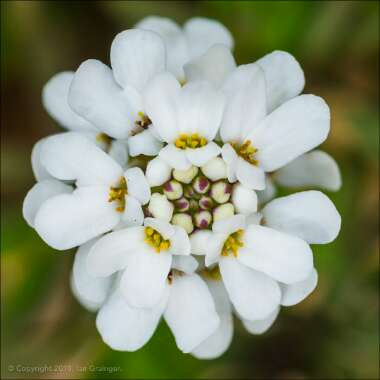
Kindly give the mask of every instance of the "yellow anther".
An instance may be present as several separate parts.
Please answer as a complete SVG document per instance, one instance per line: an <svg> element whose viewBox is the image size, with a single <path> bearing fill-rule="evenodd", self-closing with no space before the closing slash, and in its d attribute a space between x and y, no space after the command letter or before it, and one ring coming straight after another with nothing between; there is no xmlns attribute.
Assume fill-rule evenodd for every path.
<svg viewBox="0 0 380 380"><path fill-rule="evenodd" d="M189 148L193 149L201 147L206 145L207 143L207 139L201 136L200 137L198 133L195 133L190 135L184 134L180 134L180 136L176 139L175 144L176 147L180 149L184 149Z"/></svg>
<svg viewBox="0 0 380 380"><path fill-rule="evenodd" d="M246 140L243 144L233 143L232 144L233 147L237 154L245 160L252 164L253 165L258 165L258 161L255 157L256 152L257 153L258 149L253 146L250 140Z"/></svg>
<svg viewBox="0 0 380 380"><path fill-rule="evenodd" d="M121 212L125 210L126 203L125 201L125 197L128 193L127 185L126 181L124 177L120 177L119 185L114 187L111 186L109 191L109 195L108 202L117 202L118 206L116 207L116 211Z"/></svg>
<svg viewBox="0 0 380 380"><path fill-rule="evenodd" d="M151 123L151 121L147 115L140 111L137 114L139 118L139 119L135 121L135 125L140 129L147 129Z"/></svg>
<svg viewBox="0 0 380 380"><path fill-rule="evenodd" d="M242 240L244 234L244 230L238 230L230 235L226 240L222 249L222 255L224 256L232 255L237 258L239 249L240 248L244 246L244 244Z"/></svg>
<svg viewBox="0 0 380 380"><path fill-rule="evenodd" d="M145 227L145 242L151 247L158 253L164 250L168 250L170 247L170 242L169 240L165 240L159 232L150 227Z"/></svg>

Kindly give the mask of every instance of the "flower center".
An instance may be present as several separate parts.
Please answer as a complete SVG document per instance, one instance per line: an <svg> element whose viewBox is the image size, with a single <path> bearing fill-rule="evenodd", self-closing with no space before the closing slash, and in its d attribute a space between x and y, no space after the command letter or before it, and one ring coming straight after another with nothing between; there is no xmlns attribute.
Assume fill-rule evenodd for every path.
<svg viewBox="0 0 380 380"><path fill-rule="evenodd" d="M125 177L121 177L120 180L119 185L116 187L110 187L109 194L108 202L116 202L118 205L115 211L122 212L125 210L125 197L128 193L127 185Z"/></svg>
<svg viewBox="0 0 380 380"><path fill-rule="evenodd" d="M169 240L165 240L159 232L154 229L150 227L145 227L145 242L150 246L155 249L156 252L159 253L163 250L168 250L170 247L170 242Z"/></svg>
<svg viewBox="0 0 380 380"><path fill-rule="evenodd" d="M246 140L243 144L236 143L232 143L232 146L238 155L253 165L258 165L258 161L255 157L256 152L257 153L258 149L253 146L250 140Z"/></svg>
<svg viewBox="0 0 380 380"><path fill-rule="evenodd" d="M197 133L195 133L190 135L186 134L182 134L177 138L175 142L175 146L180 149L184 149L189 148L193 149L202 147L206 145L207 143L207 139L201 136Z"/></svg>
<svg viewBox="0 0 380 380"><path fill-rule="evenodd" d="M243 247L244 245L243 241L242 240L244 232L241 228L228 237L225 242L222 250L222 254L223 256L227 256L232 254L235 257L237 257L239 248Z"/></svg>
<svg viewBox="0 0 380 380"><path fill-rule="evenodd" d="M142 111L138 112L138 118L135 122L136 129L133 134L137 134L148 128L152 123L148 116L141 112Z"/></svg>

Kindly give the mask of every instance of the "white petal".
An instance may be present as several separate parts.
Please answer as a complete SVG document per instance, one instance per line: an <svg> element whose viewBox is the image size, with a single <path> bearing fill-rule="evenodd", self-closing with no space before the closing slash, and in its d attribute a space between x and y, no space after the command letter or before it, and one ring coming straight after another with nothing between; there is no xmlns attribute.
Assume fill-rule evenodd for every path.
<svg viewBox="0 0 380 380"><path fill-rule="evenodd" d="M233 148L230 144L224 144L222 148L222 157L225 162L226 162L227 166L227 176L228 180L232 183L237 181L236 172L237 171L238 159L239 158L237 154Z"/></svg>
<svg viewBox="0 0 380 380"><path fill-rule="evenodd" d="M241 141L250 131L252 131L265 116L267 112L266 107L266 87L264 73L258 65L253 64L238 66L227 79L223 86L223 90L226 95L226 105L220 130L221 139L225 142Z"/></svg>
<svg viewBox="0 0 380 380"><path fill-rule="evenodd" d="M164 70L166 65L165 48L163 40L157 34L150 31L133 29L129 29L116 35L112 43L110 57L114 76L116 80L123 88L129 85L140 91L142 91L150 79L156 74Z"/></svg>
<svg viewBox="0 0 380 380"><path fill-rule="evenodd" d="M131 87L124 91L120 88L114 80L111 69L99 61L91 59L84 62L80 65L74 76L70 89L68 98L69 104L74 111L97 127L101 131L114 138L127 138L134 125L137 115L137 110L135 108L136 98L140 97Z"/></svg>
<svg viewBox="0 0 380 380"><path fill-rule="evenodd" d="M214 302L206 284L197 274L190 275L175 276L170 287L170 294L167 308L164 314L164 317L174 335L178 347L182 352L187 353L191 351L212 334L217 328L220 321L215 309Z"/></svg>
<svg viewBox="0 0 380 380"><path fill-rule="evenodd" d="M170 242L171 244L169 252L174 255L190 255L191 248L190 243L189 237L184 228L183 228L179 226L173 226L175 231L174 235L170 238Z"/></svg>
<svg viewBox="0 0 380 380"><path fill-rule="evenodd" d="M59 181L51 179L52 180L47 179L37 183L30 189L25 198L23 204L23 217L32 228L34 225L34 221L36 214L43 203L50 198L56 195L67 193L71 193L73 190L73 188Z"/></svg>
<svg viewBox="0 0 380 380"><path fill-rule="evenodd" d="M221 150L221 149L215 142L211 141L206 145L200 148L194 149L186 149L186 155L189 161L195 166L200 167L207 163L210 160L216 157L220 154Z"/></svg>
<svg viewBox="0 0 380 380"><path fill-rule="evenodd" d="M223 281L229 295L232 303L242 318L251 320L258 319L263 319L269 316L278 306L280 302L281 296L280 288L276 281L263 273L258 272L243 265L233 257L223 257L220 262L219 266Z"/></svg>
<svg viewBox="0 0 380 380"><path fill-rule="evenodd" d="M183 272L187 274L191 274L195 272L197 270L198 266L199 265L197 260L192 256L175 255L172 259L172 268Z"/></svg>
<svg viewBox="0 0 380 380"><path fill-rule="evenodd" d="M199 17L189 19L184 25L184 32L188 42L190 58L194 58L206 52L212 45L219 44L223 44L232 50L234 43L231 34L225 26L215 20Z"/></svg>
<svg viewBox="0 0 380 380"><path fill-rule="evenodd" d="M273 181L270 176L266 175L265 178L265 189L260 191L256 192L258 198L258 202L261 206L262 205L273 199L276 195L277 189Z"/></svg>
<svg viewBox="0 0 380 380"><path fill-rule="evenodd" d="M128 142L129 151L131 156L134 157L139 155L154 156L158 155L159 152L163 145L164 144L154 136L149 129L141 132L133 136L129 137Z"/></svg>
<svg viewBox="0 0 380 380"><path fill-rule="evenodd" d="M267 226L299 237L310 244L325 244L335 240L340 230L341 222L341 218L334 205L328 197L319 191L304 191L284 197L278 198L268 203L262 211Z"/></svg>
<svg viewBox="0 0 380 380"><path fill-rule="evenodd" d="M91 240L91 241L81 246L76 253L73 266L72 279L75 290L75 294L81 303L87 305L91 305L95 308L99 308L106 299L113 281L113 276L105 277L97 277L90 274L87 269L87 258L91 248L97 240Z"/></svg>
<svg viewBox="0 0 380 380"><path fill-rule="evenodd" d="M284 51L275 51L266 55L257 61L256 62L264 71L267 90L268 110L270 112L288 100L300 94L304 88L305 80L303 71L296 59L290 54Z"/></svg>
<svg viewBox="0 0 380 380"><path fill-rule="evenodd" d="M52 177L43 165L42 166L41 159L41 154L42 146L47 139L48 138L43 138L38 141L38 142L34 144L31 155L31 163L34 176L37 181L41 181L47 179L52 179Z"/></svg>
<svg viewBox="0 0 380 380"><path fill-rule="evenodd" d="M141 225L143 224L144 216L143 210L141 204L135 197L129 195L125 197L125 207L124 211L121 215L122 221L126 226L136 226Z"/></svg>
<svg viewBox="0 0 380 380"><path fill-rule="evenodd" d="M182 170L186 170L190 168L191 167L191 163L188 159L185 151L175 147L173 144L169 144L162 149L161 150L159 154L159 157L165 162L173 168L175 169Z"/></svg>
<svg viewBox="0 0 380 380"><path fill-rule="evenodd" d="M129 351L136 351L147 343L153 334L160 320L167 301L167 293L163 298L160 303L153 308L149 309L141 309L131 308L125 300L119 290L116 290L107 301L100 310L97 316L96 323L97 328L104 342L114 350Z"/></svg>
<svg viewBox="0 0 380 380"><path fill-rule="evenodd" d="M318 279L318 275L315 269L313 270L307 279L301 282L294 283L289 285L284 284L280 284L282 293L281 305L286 306L292 306L297 304L304 300L305 298L313 292L317 285Z"/></svg>
<svg viewBox="0 0 380 380"><path fill-rule="evenodd" d="M258 190L263 190L265 187L265 174L262 168L251 164L243 159L244 158L239 157L236 167L236 176L239 182L240 182L247 187Z"/></svg>
<svg viewBox="0 0 380 380"><path fill-rule="evenodd" d="M320 188L332 191L338 191L342 184L341 174L338 166L335 160L328 154L320 150L316 150L299 157L277 171L274 178L277 183L286 187L320 187Z"/></svg>
<svg viewBox="0 0 380 380"><path fill-rule="evenodd" d="M154 229L161 234L164 239L172 239L175 234L177 231L173 225L172 225L168 222L164 220L155 218L147 217L149 218L145 218L144 222L144 226L150 227Z"/></svg>
<svg viewBox="0 0 380 380"><path fill-rule="evenodd" d="M214 233L210 238L207 243L206 250L205 264L207 267L211 267L215 264L218 263L221 258L221 255L224 244L229 235L225 233Z"/></svg>
<svg viewBox="0 0 380 380"><path fill-rule="evenodd" d="M261 213L260 212L256 212L251 214L246 217L246 224L248 225L252 224L259 225L261 224L262 218L263 217Z"/></svg>
<svg viewBox="0 0 380 380"><path fill-rule="evenodd" d="M172 167L159 157L155 157L154 159L148 162L145 175L146 175L147 180L151 187L160 186L162 185L170 179L171 175Z"/></svg>
<svg viewBox="0 0 380 380"><path fill-rule="evenodd" d="M75 72L67 71L54 75L45 85L42 92L42 101L45 108L52 118L53 118L62 126L70 130L94 130L95 128L87 121L74 112L70 107L68 103L68 95L70 86Z"/></svg>
<svg viewBox="0 0 380 380"><path fill-rule="evenodd" d="M108 153L123 169L127 166L129 155L128 157L128 152L127 145L126 141L120 140L113 140L110 145L110 149L109 149Z"/></svg>
<svg viewBox="0 0 380 380"><path fill-rule="evenodd" d="M77 300L81 305L83 307L88 310L88 311L93 312L97 311L101 305L95 302L92 302L82 297L79 291L77 290L76 285L73 278L73 274L71 274L70 279L70 288L72 293Z"/></svg>
<svg viewBox="0 0 380 380"><path fill-rule="evenodd" d="M181 87L176 78L172 74L165 72L156 76L148 85L144 93L145 110L153 124L150 126L163 141L168 142L173 142L179 135L177 123L176 106Z"/></svg>
<svg viewBox="0 0 380 380"><path fill-rule="evenodd" d="M144 245L144 227L131 227L109 233L98 240L91 249L87 259L87 270L91 275L99 277L107 277L119 270L124 269L134 252Z"/></svg>
<svg viewBox="0 0 380 380"><path fill-rule="evenodd" d="M256 192L246 187L241 184L237 184L233 187L232 196L232 202L234 206L236 213L248 215L257 211L257 197Z"/></svg>
<svg viewBox="0 0 380 380"><path fill-rule="evenodd" d="M220 157L215 157L207 162L201 168L202 171L205 176L213 181L217 181L221 179L227 178L227 166L224 160Z"/></svg>
<svg viewBox="0 0 380 380"><path fill-rule="evenodd" d="M246 225L246 220L245 216L240 214L241 215L235 215L229 218L220 220L213 223L212 230L217 233L231 234L235 232L240 229L245 229Z"/></svg>
<svg viewBox="0 0 380 380"><path fill-rule="evenodd" d="M99 186L97 187L84 187L76 189L73 193L54 196L42 204L35 217L35 228L38 233L45 242L52 247L61 250L69 249L82 244L110 230L117 225L120 219L120 214L115 210L115 206L108 202L108 193L109 189L106 187Z"/></svg>
<svg viewBox="0 0 380 380"><path fill-rule="evenodd" d="M172 256L167 252L156 253L152 248L145 244L130 257L126 268L121 278L120 287L124 297L130 306L137 308L151 308L158 304L163 297L167 283L167 277L171 268Z"/></svg>
<svg viewBox="0 0 380 380"><path fill-rule="evenodd" d="M229 74L235 69L236 65L234 58L230 50L226 45L218 44L210 47L205 54L189 62L184 67L186 81L205 80L213 84L217 87L221 86Z"/></svg>
<svg viewBox="0 0 380 380"><path fill-rule="evenodd" d="M202 81L198 82L191 82L184 85L181 90L178 100L178 125L180 132L189 134L198 133L203 137L210 141L214 139L220 125L222 118L225 100L222 92L214 89L212 85L206 82Z"/></svg>
<svg viewBox="0 0 380 380"><path fill-rule="evenodd" d="M171 221L173 214L174 210L174 206L172 202L168 201L168 200L165 194L155 193L153 193L150 200L148 208L149 213L155 218L161 219L167 221L167 222Z"/></svg>
<svg viewBox="0 0 380 380"><path fill-rule="evenodd" d="M265 333L273 324L279 313L280 309L278 306L267 318L259 320L251 320L243 319L242 322L247 331L253 334L257 335Z"/></svg>
<svg viewBox="0 0 380 380"><path fill-rule="evenodd" d="M260 165L266 171L274 171L287 164L297 157L321 144L327 137L330 127L330 115L329 108L323 99L313 95L301 95L286 102L264 119L246 138L252 141L253 145L258 149L256 156Z"/></svg>
<svg viewBox="0 0 380 380"><path fill-rule="evenodd" d="M88 139L81 134L73 132L69 132L52 136L46 139L43 143L40 154L41 162L51 175L62 180L76 180L78 186L85 186L98 184L102 184L110 186L117 183L122 175L122 168L108 155Z"/></svg>
<svg viewBox="0 0 380 380"><path fill-rule="evenodd" d="M124 176L127 182L128 194L139 200L142 205L145 205L149 201L151 193L150 188L143 171L139 168L135 167L125 170Z"/></svg>
<svg viewBox="0 0 380 380"><path fill-rule="evenodd" d="M190 236L191 249L191 253L195 255L206 255L207 251L207 245L208 239L212 236L212 232L208 230L200 230L193 232Z"/></svg>
<svg viewBox="0 0 380 380"><path fill-rule="evenodd" d="M181 29L174 21L168 18L153 16L148 16L139 22L136 26L136 28L153 31L160 35L163 39L165 43L167 54L167 69L180 80L184 80L184 75L182 67L184 63L188 61L188 51L186 41Z"/></svg>
<svg viewBox="0 0 380 380"><path fill-rule="evenodd" d="M215 302L216 310L220 318L220 323L217 330L208 338L204 341L191 352L191 354L199 359L214 359L222 355L227 350L231 343L233 334L233 320L230 302L226 291L222 281L218 281L208 280L207 284Z"/></svg>
<svg viewBox="0 0 380 380"><path fill-rule="evenodd" d="M239 250L238 259L240 262L256 270L263 272L277 280L288 284L305 280L310 274L313 268L313 257L312 252L308 244L304 241L294 236L283 233L267 227L252 224L248 226L244 234L244 248Z"/></svg>

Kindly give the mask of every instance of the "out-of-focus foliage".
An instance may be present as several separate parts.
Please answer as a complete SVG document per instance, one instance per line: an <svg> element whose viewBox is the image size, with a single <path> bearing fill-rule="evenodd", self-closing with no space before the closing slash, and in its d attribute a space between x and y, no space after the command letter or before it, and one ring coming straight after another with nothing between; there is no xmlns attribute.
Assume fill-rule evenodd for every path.
<svg viewBox="0 0 380 380"><path fill-rule="evenodd" d="M2 90L1 190L2 350L2 377L15 378L194 378L304 378L353 379L378 378L379 343L378 274L378 170L379 126L378 104L379 34L379 3L374 1L253 1L151 2L115 1L77 2L1 1L1 58ZM318 288L310 298L298 306L283 310L273 328L262 337L249 336L238 324L231 350L220 359L202 362L179 352L167 327L162 324L150 343L137 353L114 352L104 345L95 329L94 316L80 307L70 293L69 280L73 252L57 252L47 247L21 218L22 198L34 182L30 165L30 150L40 137L60 131L42 108L40 94L43 84L54 74L63 70L74 70L86 58L97 58L108 63L110 43L117 32L131 27L140 19L150 14L163 15L182 22L195 15L219 19L232 31L236 42L236 58L239 63L251 62L274 49L289 50L302 64L307 78L306 93L315 93L325 98L332 110L332 131L324 149L333 155L341 165L344 186L338 194L330 194L342 215L343 222L340 237L332 245L313 247L320 279ZM51 365L51 370L35 369ZM112 373L111 366L120 367Z"/></svg>

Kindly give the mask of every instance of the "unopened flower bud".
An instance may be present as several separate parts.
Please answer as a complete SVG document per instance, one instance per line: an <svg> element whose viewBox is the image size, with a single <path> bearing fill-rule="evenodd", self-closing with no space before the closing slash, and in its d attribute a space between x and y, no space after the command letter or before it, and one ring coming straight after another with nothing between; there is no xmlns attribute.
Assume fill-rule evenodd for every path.
<svg viewBox="0 0 380 380"><path fill-rule="evenodd" d="M173 172L173 177L178 181L187 184L191 183L191 182L197 174L198 172L198 168L194 166L192 166L187 170L178 170L176 168Z"/></svg>
<svg viewBox="0 0 380 380"><path fill-rule="evenodd" d="M194 199L190 199L189 206L189 210L194 212L199 210L199 206L198 202Z"/></svg>
<svg viewBox="0 0 380 380"><path fill-rule="evenodd" d="M185 197L189 199L190 199L194 198L195 194L195 192L192 186L190 185L185 185L184 188L183 192Z"/></svg>
<svg viewBox="0 0 380 380"><path fill-rule="evenodd" d="M180 212L184 212L188 211L190 207L190 203L187 199L182 197L174 202L176 210Z"/></svg>
<svg viewBox="0 0 380 380"><path fill-rule="evenodd" d="M175 214L172 219L171 222L173 224L181 227L185 229L185 231L189 234L193 231L194 227L191 216L187 214L183 213L179 214Z"/></svg>
<svg viewBox="0 0 380 380"><path fill-rule="evenodd" d="M207 193L210 187L210 182L207 178L203 176L199 176L194 180L193 187L196 192L200 194L204 194Z"/></svg>
<svg viewBox="0 0 380 380"><path fill-rule="evenodd" d="M201 169L205 176L209 178L210 180L215 181L222 179L227 178L227 167L225 161L220 157L215 157L207 162Z"/></svg>
<svg viewBox="0 0 380 380"><path fill-rule="evenodd" d="M183 194L183 190L182 186L178 181L172 180L168 182L167 182L163 185L164 193L170 201L171 200L175 200L181 198Z"/></svg>
<svg viewBox="0 0 380 380"><path fill-rule="evenodd" d="M230 198L232 190L232 186L228 183L223 181L220 181L212 185L210 194L213 199L218 203L222 204L223 203L227 203Z"/></svg>
<svg viewBox="0 0 380 380"><path fill-rule="evenodd" d="M199 203L199 207L203 210L208 210L212 208L214 203L212 199L210 197L206 196L202 196L198 203Z"/></svg>
<svg viewBox="0 0 380 380"><path fill-rule="evenodd" d="M194 222L196 226L197 227L203 229L208 228L210 225L212 221L212 216L210 212L208 211L199 211L201 212L197 212L194 216Z"/></svg>
<svg viewBox="0 0 380 380"><path fill-rule="evenodd" d="M159 193L152 193L150 201L148 207L148 211L153 217L163 219L167 221L171 220L173 214L174 208L173 203L169 202L166 196Z"/></svg>
<svg viewBox="0 0 380 380"><path fill-rule="evenodd" d="M234 215L234 206L230 203L227 203L223 204L214 209L213 213L213 217L214 221L225 219Z"/></svg>

